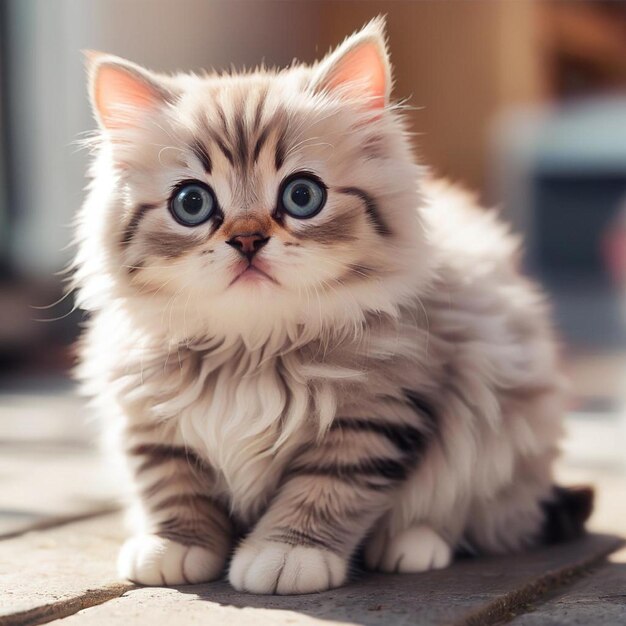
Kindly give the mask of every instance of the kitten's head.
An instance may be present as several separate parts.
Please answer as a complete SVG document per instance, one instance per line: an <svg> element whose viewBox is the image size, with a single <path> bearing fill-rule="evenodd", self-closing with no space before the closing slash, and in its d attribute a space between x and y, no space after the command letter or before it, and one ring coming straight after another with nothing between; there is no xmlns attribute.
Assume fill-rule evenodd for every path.
<svg viewBox="0 0 626 626"><path fill-rule="evenodd" d="M77 280L83 306L99 309L115 298L182 340L218 332L260 336L279 328L321 328L355 324L367 311L390 311L414 294L427 269L428 258L418 212L420 203L418 178L398 106L390 104L391 77L382 20L374 20L316 65L225 75L157 75L120 58L97 54L90 57L90 94L100 130L90 193L80 218Z"/></svg>

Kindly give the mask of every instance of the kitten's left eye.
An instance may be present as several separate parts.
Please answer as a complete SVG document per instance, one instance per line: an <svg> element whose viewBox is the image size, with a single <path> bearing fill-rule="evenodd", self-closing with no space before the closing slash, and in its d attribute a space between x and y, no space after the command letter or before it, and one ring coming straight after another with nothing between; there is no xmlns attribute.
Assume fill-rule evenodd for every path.
<svg viewBox="0 0 626 626"><path fill-rule="evenodd" d="M217 204L215 197L211 189L206 185L198 181L183 183L177 187L170 200L170 210L175 219L184 226L195 226L205 222L214 214Z"/></svg>
<svg viewBox="0 0 626 626"><path fill-rule="evenodd" d="M290 177L284 184L280 198L280 203L281 207L286 213L295 218L304 219L310 218L320 212L326 201L326 186L317 177L307 174L301 174Z"/></svg>

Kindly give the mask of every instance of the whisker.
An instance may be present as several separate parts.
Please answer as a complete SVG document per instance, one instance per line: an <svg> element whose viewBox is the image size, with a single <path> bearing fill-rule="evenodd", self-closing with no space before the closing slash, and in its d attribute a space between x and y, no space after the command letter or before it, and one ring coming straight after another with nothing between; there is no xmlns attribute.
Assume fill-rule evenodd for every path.
<svg viewBox="0 0 626 626"><path fill-rule="evenodd" d="M67 291L64 295L51 304L43 306L29 305L29 308L40 310L44 310L52 308L64 301L67 297L73 294L74 289L72 289Z"/></svg>

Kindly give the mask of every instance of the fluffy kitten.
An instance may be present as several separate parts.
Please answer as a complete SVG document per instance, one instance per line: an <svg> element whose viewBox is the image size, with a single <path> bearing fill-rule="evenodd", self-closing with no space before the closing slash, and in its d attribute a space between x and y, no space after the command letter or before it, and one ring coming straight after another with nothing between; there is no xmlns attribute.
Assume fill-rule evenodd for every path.
<svg viewBox="0 0 626 626"><path fill-rule="evenodd" d="M589 511L589 494L553 489L551 471L561 431L562 396L553 340L541 294L516 269L516 243L491 214L474 209L466 197L429 181L413 160L400 108L390 103L391 78L382 20L374 20L317 65L230 75L156 75L119 58L94 54L90 61L90 94L100 129L88 198L80 215L75 279L80 305L92 313L82 349L81 376L128 461L142 521L139 533L126 543L119 560L122 575L145 585L196 583L221 577L232 551L228 578L239 591L286 594L319 591L343 584L356 551L363 544L366 565L385 571L416 572L448 565L456 549L495 553L516 550L567 531L576 534Z"/></svg>

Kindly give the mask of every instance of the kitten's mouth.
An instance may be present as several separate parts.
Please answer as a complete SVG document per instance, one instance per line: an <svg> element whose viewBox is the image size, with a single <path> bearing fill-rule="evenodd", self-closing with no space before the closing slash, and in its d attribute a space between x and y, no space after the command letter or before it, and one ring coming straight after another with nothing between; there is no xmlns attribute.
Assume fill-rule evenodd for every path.
<svg viewBox="0 0 626 626"><path fill-rule="evenodd" d="M229 287L238 282L250 282L254 283L268 280L278 286L278 281L269 274L256 265L249 264L229 283Z"/></svg>

